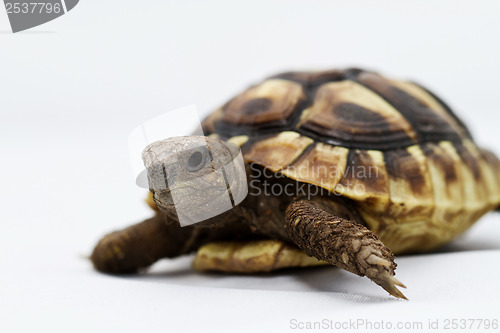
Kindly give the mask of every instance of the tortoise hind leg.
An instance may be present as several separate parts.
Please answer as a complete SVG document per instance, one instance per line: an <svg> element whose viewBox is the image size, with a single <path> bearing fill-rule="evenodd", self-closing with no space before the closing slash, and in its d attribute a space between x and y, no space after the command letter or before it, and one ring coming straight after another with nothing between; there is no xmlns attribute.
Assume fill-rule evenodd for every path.
<svg viewBox="0 0 500 333"><path fill-rule="evenodd" d="M396 267L394 260L394 255L380 240L375 234L362 225L343 218L337 217L328 212L316 202L309 200L300 200L289 205L286 212L286 220L285 227L290 237L306 254L328 262L331 264L360 276L366 276L379 285L392 295L399 298L407 299L404 294L395 286L406 287L394 277L394 271Z"/></svg>

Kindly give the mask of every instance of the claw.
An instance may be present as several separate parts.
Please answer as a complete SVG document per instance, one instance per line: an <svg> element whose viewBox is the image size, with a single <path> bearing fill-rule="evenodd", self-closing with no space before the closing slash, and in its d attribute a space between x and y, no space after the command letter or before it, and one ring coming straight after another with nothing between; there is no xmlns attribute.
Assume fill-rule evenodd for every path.
<svg viewBox="0 0 500 333"><path fill-rule="evenodd" d="M396 278L394 277L396 276L391 276L390 279L393 283L394 284L401 287L406 289L407 287L400 281Z"/></svg>
<svg viewBox="0 0 500 333"><path fill-rule="evenodd" d="M387 271L386 274L378 281L374 281L378 284L390 294L395 297L403 299L408 300L408 299L395 285L405 288L407 287L401 282L389 273Z"/></svg>
<svg viewBox="0 0 500 333"><path fill-rule="evenodd" d="M374 265L378 265L383 266L389 268L391 267L391 263L389 261L379 257L377 255L373 254L371 254L366 260L367 263Z"/></svg>

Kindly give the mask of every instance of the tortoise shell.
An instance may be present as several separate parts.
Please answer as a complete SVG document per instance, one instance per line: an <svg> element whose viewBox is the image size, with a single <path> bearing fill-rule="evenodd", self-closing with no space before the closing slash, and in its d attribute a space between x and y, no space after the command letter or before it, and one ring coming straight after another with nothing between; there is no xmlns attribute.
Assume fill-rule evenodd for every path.
<svg viewBox="0 0 500 333"><path fill-rule="evenodd" d="M271 77L241 93L205 119L203 125L204 133L239 144L246 160L298 181L316 185L352 200L368 227L379 235L384 243L396 253L425 251L446 243L464 231L484 214L500 205L500 162L493 154L476 146L466 126L442 100L428 90L415 83L387 79L375 73L358 69L348 69L312 73L302 72L289 72Z"/></svg>

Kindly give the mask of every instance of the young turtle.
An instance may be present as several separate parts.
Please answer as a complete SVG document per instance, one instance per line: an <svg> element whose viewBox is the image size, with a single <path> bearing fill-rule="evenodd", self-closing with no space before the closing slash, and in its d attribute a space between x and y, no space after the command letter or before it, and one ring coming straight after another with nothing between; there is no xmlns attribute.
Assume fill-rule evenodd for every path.
<svg viewBox="0 0 500 333"><path fill-rule="evenodd" d="M317 265L325 262L361 276L366 276L397 298L406 298L395 286L405 286L394 277L394 254L430 251L457 237L484 214L500 206L500 162L493 154L476 146L468 130L444 102L424 88L414 83L391 80L369 71L348 69L312 73L291 72L271 77L238 95L209 116L202 124L207 137L177 137L154 143L147 147L144 154L156 216L141 223L105 236L94 249L92 260L97 270L110 273L132 273L150 265L161 258L177 256L199 250L194 264L196 268L236 272L267 271L283 267ZM243 202L224 213L193 225L181 227L172 199L174 192L186 208L193 202L218 202L219 196L185 185L183 177L208 175L235 156L235 144L240 147L245 161L249 193ZM165 170L161 160L147 160L148 153L161 156L173 151L177 152L176 161ZM205 153L195 155L191 147L204 145L209 148ZM218 186L216 179L207 178L205 186ZM193 209L204 209L198 203Z"/></svg>

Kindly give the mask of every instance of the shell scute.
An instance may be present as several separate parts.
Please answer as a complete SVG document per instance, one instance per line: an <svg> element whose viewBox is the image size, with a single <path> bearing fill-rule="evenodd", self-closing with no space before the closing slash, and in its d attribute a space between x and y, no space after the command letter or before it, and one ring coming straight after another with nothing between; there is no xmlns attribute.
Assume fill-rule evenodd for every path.
<svg viewBox="0 0 500 333"><path fill-rule="evenodd" d="M464 221L464 199L465 201L463 182L460 166L460 159L453 146L450 142L445 141L440 143L429 143L423 146L423 150L427 160L427 165L433 186L433 193L435 209L432 218L430 218L431 223L439 225L442 223L449 225L460 224Z"/></svg>
<svg viewBox="0 0 500 333"><path fill-rule="evenodd" d="M222 107L220 121L214 128L218 130L217 125L222 126L226 125L226 130L232 126L240 126L260 129L264 127L283 126L288 125L296 109L305 99L305 94L303 88L300 84L290 81L275 79L271 79L252 87L231 100Z"/></svg>
<svg viewBox="0 0 500 333"><path fill-rule="evenodd" d="M427 104L411 94L407 91L402 89L402 85L397 86L393 84L388 80L375 73L363 72L358 75L356 81L377 93L400 112L412 125L412 126L418 134L418 143L430 142L449 141L459 142L462 138L461 133L457 132L454 127L447 118L440 114L439 111L433 109Z"/></svg>
<svg viewBox="0 0 500 333"><path fill-rule="evenodd" d="M296 161L288 167L281 171L282 174L295 180L320 186L332 192L338 184L344 173L347 157L349 150L343 147L337 147L321 143L317 143L309 148Z"/></svg>
<svg viewBox="0 0 500 333"><path fill-rule="evenodd" d="M425 157L419 146L412 146L406 149L401 149L384 152L384 158L386 165L389 178L389 183L390 203L387 214L397 220L425 220L431 215L434 204L432 188L432 183L430 179Z"/></svg>
<svg viewBox="0 0 500 333"><path fill-rule="evenodd" d="M313 103L303 114L297 126L298 131L321 137L325 141L334 144L347 147L391 147L414 143L416 139L416 134L412 129L411 125L398 111L372 91L350 80L328 83L318 88Z"/></svg>
<svg viewBox="0 0 500 333"><path fill-rule="evenodd" d="M351 150L348 157L343 177L336 188L336 192L354 200L363 201L370 205L371 209L379 212L383 212L387 209L389 202L389 181L385 166L382 152L374 150Z"/></svg>
<svg viewBox="0 0 500 333"><path fill-rule="evenodd" d="M290 165L303 153L307 146L313 143L312 139L295 132L285 131L277 135L246 142L243 146L244 157L250 162L257 163L266 167L274 172L280 171Z"/></svg>

